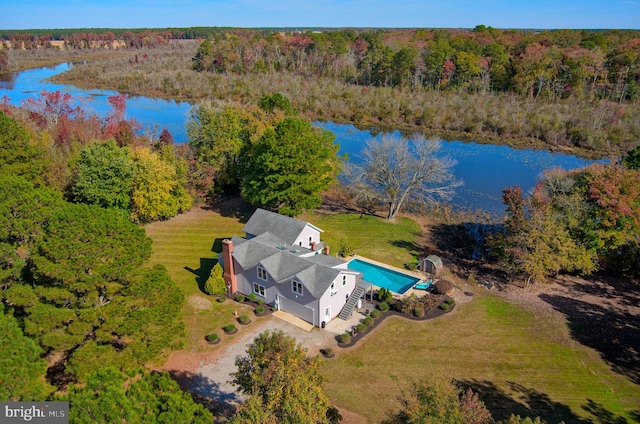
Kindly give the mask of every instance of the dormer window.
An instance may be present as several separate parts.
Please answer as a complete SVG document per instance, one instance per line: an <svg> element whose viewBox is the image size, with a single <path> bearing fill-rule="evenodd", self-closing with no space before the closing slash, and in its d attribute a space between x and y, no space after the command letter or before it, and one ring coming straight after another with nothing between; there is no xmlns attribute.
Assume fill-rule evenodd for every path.
<svg viewBox="0 0 640 424"><path fill-rule="evenodd" d="M261 267L258 267L257 270L257 274L258 278L264 281L267 281L267 273L265 269Z"/></svg>
<svg viewBox="0 0 640 424"><path fill-rule="evenodd" d="M301 282L294 280L292 282L292 289L293 293L295 293L299 295L303 295L303 286Z"/></svg>

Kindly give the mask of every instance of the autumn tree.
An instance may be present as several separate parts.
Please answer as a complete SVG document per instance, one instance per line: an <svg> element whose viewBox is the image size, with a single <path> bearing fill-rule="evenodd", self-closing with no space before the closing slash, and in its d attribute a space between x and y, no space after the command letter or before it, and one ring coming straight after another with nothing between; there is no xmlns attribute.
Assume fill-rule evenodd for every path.
<svg viewBox="0 0 640 424"><path fill-rule="evenodd" d="M440 142L433 140L428 140L421 136L416 136L409 140L393 136L384 136L380 139L373 139L368 142L361 154L362 158L362 164L351 164L351 169L346 176L350 185L356 192L372 189L377 193L379 200L388 206L387 219L392 221L407 201L412 200L418 202L426 203L450 199L456 187L460 186L461 182L455 180L450 170L456 164L452 159L438 157L437 153L440 147Z"/></svg>
<svg viewBox="0 0 640 424"><path fill-rule="evenodd" d="M194 151L196 161L193 172L197 174L212 174L214 187L205 187L210 196L219 196L224 192L237 192L243 174L247 163L250 158L253 146L259 139L267 128L271 127L274 119L282 119L282 114L269 114L265 111L255 106L241 107L234 105L216 105L208 103L203 103L192 109L190 118L187 124L187 133L190 146Z"/></svg>
<svg viewBox="0 0 640 424"><path fill-rule="evenodd" d="M490 424L494 422L491 414L484 404L471 389L464 390L453 382L448 380L443 380L430 383L424 381L415 384L410 394L406 394L401 400L402 408L399 412L391 414L389 418L382 422L386 424L407 424L411 423L432 424L446 423L451 424Z"/></svg>
<svg viewBox="0 0 640 424"><path fill-rule="evenodd" d="M131 157L134 169L131 179L131 218L137 222L147 222L169 218L187 210L191 206L192 200L190 196L186 191L176 168L179 164L169 151L165 155L157 153L148 148L138 148L133 150ZM163 149L171 150L170 146Z"/></svg>
<svg viewBox="0 0 640 424"><path fill-rule="evenodd" d="M236 359L237 372L232 373L232 384L236 385L243 394L249 397L248 402L239 411L235 422L244 423L259 416L262 422L295 423L328 423L327 412L329 408L329 402L321 387L323 379L318 369L319 365L317 359L308 357L301 345L296 343L295 339L286 335L281 331L275 332L265 331L256 337L247 350L247 355Z"/></svg>
<svg viewBox="0 0 640 424"><path fill-rule="evenodd" d="M314 208L322 202L319 194L335 181L340 166L340 160L337 154L340 145L334 143L335 135L325 130L314 127L308 122L298 118L287 118L277 124L275 128L267 130L253 149L251 159L247 167L242 186L242 196L256 206L277 211L285 215L294 216L306 209Z"/></svg>

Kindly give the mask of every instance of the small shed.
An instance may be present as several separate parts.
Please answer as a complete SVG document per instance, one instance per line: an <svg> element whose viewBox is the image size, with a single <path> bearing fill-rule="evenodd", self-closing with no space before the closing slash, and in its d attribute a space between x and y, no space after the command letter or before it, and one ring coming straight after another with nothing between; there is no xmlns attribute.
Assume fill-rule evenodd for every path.
<svg viewBox="0 0 640 424"><path fill-rule="evenodd" d="M440 257L436 255L429 255L429 256L420 260L418 265L418 269L424 272L429 273L434 276L439 275L443 268L443 263Z"/></svg>

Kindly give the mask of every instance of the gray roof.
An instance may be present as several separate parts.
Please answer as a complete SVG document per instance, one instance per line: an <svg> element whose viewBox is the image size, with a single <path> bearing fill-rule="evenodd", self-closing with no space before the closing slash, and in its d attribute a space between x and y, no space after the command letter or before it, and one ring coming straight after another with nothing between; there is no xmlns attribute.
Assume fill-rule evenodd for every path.
<svg viewBox="0 0 640 424"><path fill-rule="evenodd" d="M243 232L256 236L268 232L276 235L287 244L294 244L297 238L306 226L308 225L321 232L322 230L306 222L258 208L243 227Z"/></svg>
<svg viewBox="0 0 640 424"><path fill-rule="evenodd" d="M318 298L324 294L332 282L342 271L346 272L349 270L333 268L345 262L337 258L321 254L306 257L302 257L276 244L278 238L269 233L265 233L260 236L247 240L236 236L232 237L233 247L233 256L238 264L246 271L260 264L268 273L272 277L279 283L294 277L301 282L313 297Z"/></svg>
<svg viewBox="0 0 640 424"><path fill-rule="evenodd" d="M430 255L423 259L424 260L431 262L435 267L439 268L443 266L443 263L440 257L436 255Z"/></svg>

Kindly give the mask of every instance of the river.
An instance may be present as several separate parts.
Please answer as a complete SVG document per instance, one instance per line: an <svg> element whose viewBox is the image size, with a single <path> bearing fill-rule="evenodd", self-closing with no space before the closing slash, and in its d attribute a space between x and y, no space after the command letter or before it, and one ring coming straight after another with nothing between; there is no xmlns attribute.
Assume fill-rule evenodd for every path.
<svg viewBox="0 0 640 424"><path fill-rule="evenodd" d="M530 191L544 171L553 168L572 169L584 167L594 162L571 155L527 149L516 149L506 146L454 141L443 141L440 154L452 157L457 163L452 171L465 184L459 188L451 202L458 209L481 210L501 216L505 210L500 197L505 187L519 185L526 192ZM0 98L8 96L11 104L20 105L26 98L37 95L42 90L59 91L73 95L88 110L103 116L111 110L106 97L119 93L114 91L78 88L74 86L50 83L47 79L68 69L72 65L62 64L55 67L30 70L16 74L10 81L0 81ZM157 136L165 127L171 132L176 143L187 142L186 125L192 105L187 102L150 98L142 96L130 96L127 101L127 118L134 119ZM359 161L359 154L366 141L372 138L382 137L384 133L374 133L356 128L352 125L337 124L332 122L316 122L315 125L325 128L336 134L336 141L340 143L340 153L347 153L352 160Z"/></svg>

